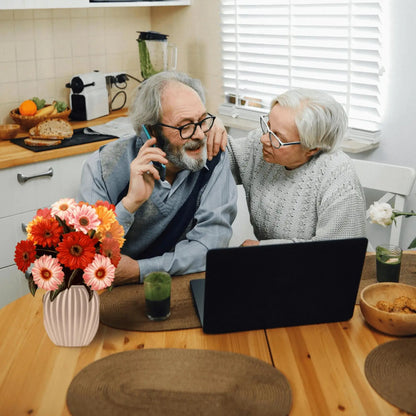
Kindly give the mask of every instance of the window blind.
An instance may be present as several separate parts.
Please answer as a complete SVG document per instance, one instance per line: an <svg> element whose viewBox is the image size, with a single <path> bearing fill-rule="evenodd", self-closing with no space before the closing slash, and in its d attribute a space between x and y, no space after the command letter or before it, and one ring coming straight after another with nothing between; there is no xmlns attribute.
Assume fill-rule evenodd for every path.
<svg viewBox="0 0 416 416"><path fill-rule="evenodd" d="M251 110L262 108L267 112L271 101L275 96L291 88L310 88L325 90L344 106L349 117L350 128L372 132L379 131L381 115L382 29L382 0L222 0L221 7L223 89L228 101L232 103L234 109Z"/></svg>

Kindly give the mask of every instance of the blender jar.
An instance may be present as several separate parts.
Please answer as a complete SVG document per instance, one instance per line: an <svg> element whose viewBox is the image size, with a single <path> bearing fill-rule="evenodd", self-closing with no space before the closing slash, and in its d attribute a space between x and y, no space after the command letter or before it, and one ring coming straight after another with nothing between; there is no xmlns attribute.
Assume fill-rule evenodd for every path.
<svg viewBox="0 0 416 416"><path fill-rule="evenodd" d="M177 48L173 45L168 43L167 39L168 35L167 35L152 31L136 33L141 33L137 39L139 51L139 55L141 70L141 74L144 79L146 79L155 74L162 71L176 69L177 57Z"/></svg>

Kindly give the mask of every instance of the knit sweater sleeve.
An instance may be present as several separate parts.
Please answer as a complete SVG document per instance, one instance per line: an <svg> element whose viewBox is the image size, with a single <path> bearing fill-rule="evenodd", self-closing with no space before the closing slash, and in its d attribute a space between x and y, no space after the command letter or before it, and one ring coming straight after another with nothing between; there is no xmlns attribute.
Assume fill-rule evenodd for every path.
<svg viewBox="0 0 416 416"><path fill-rule="evenodd" d="M232 136L228 136L227 149L230 155L230 166L235 181L237 185L242 184L246 187L249 182L246 178L249 178L253 173L253 169L255 165L256 153L254 143L259 142L261 135L259 128L248 133L247 137L241 138L233 138Z"/></svg>

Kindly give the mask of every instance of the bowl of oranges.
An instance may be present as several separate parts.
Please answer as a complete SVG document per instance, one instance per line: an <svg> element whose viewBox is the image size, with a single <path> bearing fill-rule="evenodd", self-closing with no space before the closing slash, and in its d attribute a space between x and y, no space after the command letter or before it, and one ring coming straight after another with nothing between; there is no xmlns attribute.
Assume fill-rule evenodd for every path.
<svg viewBox="0 0 416 416"><path fill-rule="evenodd" d="M10 117L25 130L28 130L44 120L50 118L61 118L67 120L71 112L71 111L64 102L55 101L51 104L46 104L45 100L37 97L32 97L34 98L23 101L18 108L16 108L10 111Z"/></svg>

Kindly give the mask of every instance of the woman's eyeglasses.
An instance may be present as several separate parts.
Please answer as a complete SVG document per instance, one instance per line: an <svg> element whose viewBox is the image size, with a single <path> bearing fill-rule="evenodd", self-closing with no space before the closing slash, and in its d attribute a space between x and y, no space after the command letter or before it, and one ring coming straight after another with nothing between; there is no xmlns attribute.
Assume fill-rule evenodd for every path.
<svg viewBox="0 0 416 416"><path fill-rule="evenodd" d="M260 116L260 123L261 129L263 133L264 134L268 133L271 146L277 149L281 147L300 144L302 143L300 141L290 142L282 142L278 136L270 130L268 123L268 116Z"/></svg>

